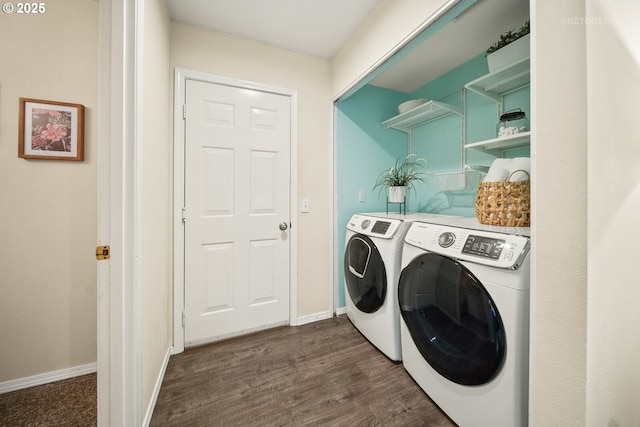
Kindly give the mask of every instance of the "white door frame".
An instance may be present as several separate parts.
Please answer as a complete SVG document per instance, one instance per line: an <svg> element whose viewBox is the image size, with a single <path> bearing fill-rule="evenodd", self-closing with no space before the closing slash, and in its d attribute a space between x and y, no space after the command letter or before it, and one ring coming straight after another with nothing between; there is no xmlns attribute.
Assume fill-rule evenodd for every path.
<svg viewBox="0 0 640 427"><path fill-rule="evenodd" d="M290 294L289 325L297 325L297 208L298 204L297 187L297 95L296 90L236 79L183 69L176 68L174 79L174 210L173 218L174 224L174 297L173 348L174 354L184 351L184 334L183 323L184 297L184 230L183 221L184 191L184 162L185 134L183 106L186 102L186 80L193 80L268 92L290 97L291 101L291 155L290 220Z"/></svg>
<svg viewBox="0 0 640 427"><path fill-rule="evenodd" d="M142 0L129 2L102 0L99 7L100 33L98 176L98 244L111 246L110 260L98 262L97 272L98 288L98 339L97 360L98 382L98 426L135 426L141 424L141 377L142 373L141 358L142 345L140 285L136 279L136 261L141 253L135 235L141 229L135 203L139 181L136 155L139 138L136 133L138 77L136 72L140 52L138 48L138 18Z"/></svg>

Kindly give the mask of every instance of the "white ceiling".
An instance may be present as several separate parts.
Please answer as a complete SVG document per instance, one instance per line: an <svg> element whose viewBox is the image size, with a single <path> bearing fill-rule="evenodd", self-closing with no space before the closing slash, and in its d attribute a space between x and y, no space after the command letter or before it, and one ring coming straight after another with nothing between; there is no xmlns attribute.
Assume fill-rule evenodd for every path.
<svg viewBox="0 0 640 427"><path fill-rule="evenodd" d="M172 20L252 39L294 51L331 59L381 0L166 0ZM477 4L463 13L400 59L391 67L370 82L374 85L408 93L412 92L437 77L483 52L498 39L499 35L509 30L517 30L529 17L529 0L479 0Z"/></svg>
<svg viewBox="0 0 640 427"><path fill-rule="evenodd" d="M172 20L190 24L255 40L298 52L331 59L380 0L166 0Z"/></svg>

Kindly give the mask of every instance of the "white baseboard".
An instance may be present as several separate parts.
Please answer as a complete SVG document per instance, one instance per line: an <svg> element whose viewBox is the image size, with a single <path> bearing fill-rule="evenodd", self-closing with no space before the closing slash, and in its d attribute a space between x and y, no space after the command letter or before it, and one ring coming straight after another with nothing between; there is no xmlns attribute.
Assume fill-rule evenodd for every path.
<svg viewBox="0 0 640 427"><path fill-rule="evenodd" d="M151 399L144 417L143 424L144 427L148 427L150 424L157 400L166 371L169 361L170 357L173 352L173 348L171 345L167 350L158 376L154 388Z"/></svg>
<svg viewBox="0 0 640 427"><path fill-rule="evenodd" d="M336 315L342 315L346 314L346 307L341 307L336 309Z"/></svg>
<svg viewBox="0 0 640 427"><path fill-rule="evenodd" d="M331 318L334 315L330 312L319 312L321 313L317 313L310 315L299 317L298 316L297 323L293 326L298 326L314 322Z"/></svg>
<svg viewBox="0 0 640 427"><path fill-rule="evenodd" d="M8 381L0 383L0 394L6 393L53 382L73 378L79 376L97 372L97 362L60 370Z"/></svg>

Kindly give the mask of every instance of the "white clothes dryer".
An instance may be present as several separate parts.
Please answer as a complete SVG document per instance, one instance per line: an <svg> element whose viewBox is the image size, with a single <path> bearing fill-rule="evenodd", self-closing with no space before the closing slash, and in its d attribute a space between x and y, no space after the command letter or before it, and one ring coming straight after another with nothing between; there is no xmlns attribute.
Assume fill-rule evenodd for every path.
<svg viewBox="0 0 640 427"><path fill-rule="evenodd" d="M402 258L402 270L398 287L401 322L401 344L404 367L431 399L460 427L520 427L528 425L528 375L530 242L528 228L492 227L479 224L475 217L443 221L413 222L406 235Z"/></svg>
<svg viewBox="0 0 640 427"><path fill-rule="evenodd" d="M346 314L355 327L375 346L394 362L402 360L400 340L400 316L398 302L397 286L400 273L402 249L406 232L410 223L418 219L423 220L446 217L442 215L417 213L404 214L388 213L366 213L353 215L347 225L344 261L345 291Z"/></svg>

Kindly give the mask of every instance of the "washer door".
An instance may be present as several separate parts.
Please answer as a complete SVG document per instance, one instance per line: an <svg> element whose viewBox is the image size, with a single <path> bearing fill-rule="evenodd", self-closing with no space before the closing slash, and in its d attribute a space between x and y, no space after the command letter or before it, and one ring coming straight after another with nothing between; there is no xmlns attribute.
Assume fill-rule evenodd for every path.
<svg viewBox="0 0 640 427"><path fill-rule="evenodd" d="M402 272L399 283L399 302L402 317L417 348L426 361L440 374L453 382L464 385L482 385L492 380L501 369L506 353L506 336L503 324L497 308L487 291L475 276L462 264L450 258L432 253L426 253L414 259Z"/></svg>
<svg viewBox="0 0 640 427"><path fill-rule="evenodd" d="M372 313L378 310L384 304L387 288L386 269L382 258L376 246L370 238L361 234L356 234L350 238L345 250L344 263L345 280L349 296L357 309L363 312Z"/></svg>

